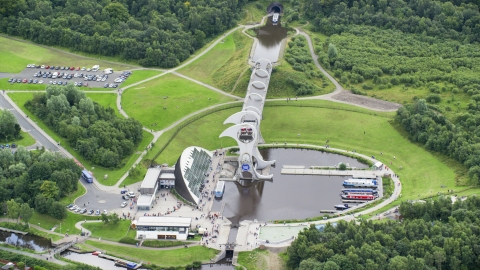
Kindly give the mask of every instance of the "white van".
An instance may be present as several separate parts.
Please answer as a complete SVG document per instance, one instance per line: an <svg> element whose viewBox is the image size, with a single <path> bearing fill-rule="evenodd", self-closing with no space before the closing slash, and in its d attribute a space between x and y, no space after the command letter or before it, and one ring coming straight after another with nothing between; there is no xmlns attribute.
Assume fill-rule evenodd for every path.
<svg viewBox="0 0 480 270"><path fill-rule="evenodd" d="M54 72L52 75L52 79L54 79L58 77L58 72Z"/></svg>
<svg viewBox="0 0 480 270"><path fill-rule="evenodd" d="M135 193L131 191L132 192L128 192L127 194L130 198L134 198L135 197Z"/></svg>

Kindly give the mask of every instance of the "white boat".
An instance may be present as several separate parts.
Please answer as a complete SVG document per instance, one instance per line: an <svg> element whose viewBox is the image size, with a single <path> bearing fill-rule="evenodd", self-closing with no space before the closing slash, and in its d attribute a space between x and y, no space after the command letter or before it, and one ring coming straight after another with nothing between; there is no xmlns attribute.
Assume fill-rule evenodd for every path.
<svg viewBox="0 0 480 270"><path fill-rule="evenodd" d="M337 205L333 206L336 208L334 209L341 210L345 210L349 208L348 204L339 204L341 205Z"/></svg>
<svg viewBox="0 0 480 270"><path fill-rule="evenodd" d="M278 23L279 19L279 13L274 13L272 19L273 24L276 25Z"/></svg>
<svg viewBox="0 0 480 270"><path fill-rule="evenodd" d="M347 179L349 180L344 180L343 185L343 186L348 187L365 187L376 188L378 184L376 180L368 179Z"/></svg>

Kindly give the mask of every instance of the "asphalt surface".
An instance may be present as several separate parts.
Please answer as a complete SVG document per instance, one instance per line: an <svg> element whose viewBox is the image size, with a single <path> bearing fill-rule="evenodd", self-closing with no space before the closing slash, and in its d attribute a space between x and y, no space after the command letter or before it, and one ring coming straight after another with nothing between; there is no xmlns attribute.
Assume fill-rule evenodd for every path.
<svg viewBox="0 0 480 270"><path fill-rule="evenodd" d="M47 149L51 151L58 152L60 151L57 146L49 140L42 134L31 124L25 119L23 115L16 110L5 98L3 94L0 94L0 107L8 110L15 115L19 124L23 130L29 133L37 142L37 143L43 146Z"/></svg>
<svg viewBox="0 0 480 270"><path fill-rule="evenodd" d="M122 194L118 193L107 192L99 189L92 183L87 183L85 180L81 179L80 180L87 190L86 194L80 197L75 200L75 204L82 208L104 211L102 210L106 210L109 212L121 208L121 203L127 200L122 200Z"/></svg>
<svg viewBox="0 0 480 270"><path fill-rule="evenodd" d="M47 84L51 81L60 81L69 83L72 82L77 82L88 83L88 87L81 87L84 88L92 87L99 88L103 88L106 83L114 83L114 80L120 76L122 72L120 71L115 71L111 74L108 75L108 79L104 82L91 81L85 80L82 78L71 78L70 80L61 78L61 79L57 78L57 79L50 78L34 77L33 75L39 71L46 72L48 71L52 73L54 72L63 73L67 72L70 74L81 73L91 75L100 75L102 76L106 74L101 70L94 72L90 71L90 72L85 71L57 70L37 68L26 68L21 72L10 76L6 76L7 78L24 79L43 80L43 84ZM117 83L120 87L121 83Z"/></svg>

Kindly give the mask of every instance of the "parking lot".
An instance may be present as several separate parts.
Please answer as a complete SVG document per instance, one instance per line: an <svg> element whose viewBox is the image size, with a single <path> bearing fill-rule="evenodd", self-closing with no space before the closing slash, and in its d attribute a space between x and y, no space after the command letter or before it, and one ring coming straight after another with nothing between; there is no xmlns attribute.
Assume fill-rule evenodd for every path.
<svg viewBox="0 0 480 270"><path fill-rule="evenodd" d="M123 71L114 71L110 74L106 74L103 69L96 70L89 67L73 67L73 71L70 67L67 71L66 66L62 71L62 67L48 68L39 66L41 67L27 67L21 72L11 77L11 79L15 79L17 83L29 83L34 84L36 79L36 84L48 84L65 85L69 83L73 83L82 88L118 88L122 82L127 79L131 72ZM55 72L62 75L62 77L53 78ZM36 74L41 76L34 77L35 73ZM119 78L121 78L121 82Z"/></svg>

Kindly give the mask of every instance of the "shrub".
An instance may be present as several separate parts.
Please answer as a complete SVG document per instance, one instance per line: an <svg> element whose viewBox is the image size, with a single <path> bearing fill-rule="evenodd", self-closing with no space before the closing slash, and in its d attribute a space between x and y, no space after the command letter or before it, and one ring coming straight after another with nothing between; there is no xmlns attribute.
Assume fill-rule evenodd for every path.
<svg viewBox="0 0 480 270"><path fill-rule="evenodd" d="M119 242L122 243L134 245L135 245L140 241L138 241L133 238L129 237L125 237L121 239L120 238Z"/></svg>
<svg viewBox="0 0 480 270"><path fill-rule="evenodd" d="M430 94L426 99L426 101L433 104L438 103L442 100L441 99L440 95L436 94Z"/></svg>

